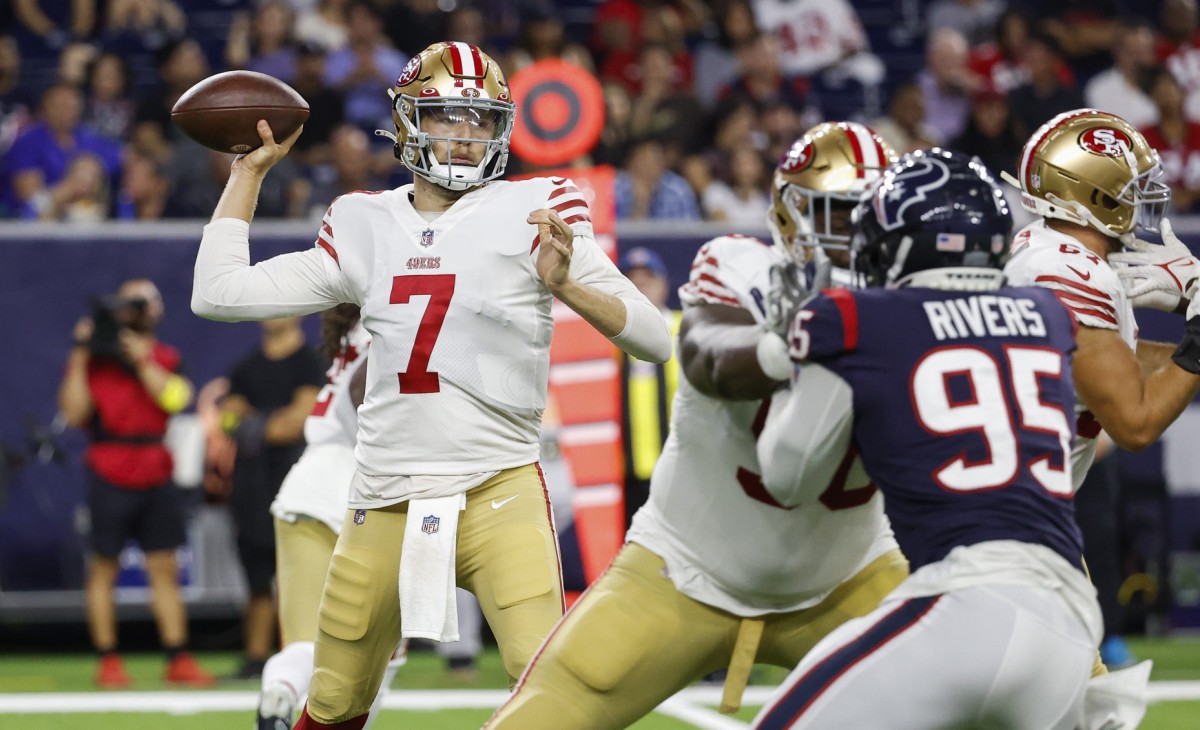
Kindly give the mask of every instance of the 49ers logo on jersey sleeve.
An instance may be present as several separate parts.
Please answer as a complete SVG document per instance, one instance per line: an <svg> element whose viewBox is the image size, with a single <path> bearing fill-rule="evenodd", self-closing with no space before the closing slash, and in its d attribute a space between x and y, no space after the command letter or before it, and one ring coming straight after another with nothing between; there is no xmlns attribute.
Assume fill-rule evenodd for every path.
<svg viewBox="0 0 1200 730"><path fill-rule="evenodd" d="M805 140L800 140L793 144L786 154L780 165L781 171L788 174L798 172L804 170L812 163L815 156L815 149L813 145Z"/></svg>
<svg viewBox="0 0 1200 730"><path fill-rule="evenodd" d="M1126 151L1132 149L1132 141L1127 134L1117 129L1105 127L1100 127L1087 130L1080 135L1078 142L1083 149L1093 154L1110 157L1122 157Z"/></svg>

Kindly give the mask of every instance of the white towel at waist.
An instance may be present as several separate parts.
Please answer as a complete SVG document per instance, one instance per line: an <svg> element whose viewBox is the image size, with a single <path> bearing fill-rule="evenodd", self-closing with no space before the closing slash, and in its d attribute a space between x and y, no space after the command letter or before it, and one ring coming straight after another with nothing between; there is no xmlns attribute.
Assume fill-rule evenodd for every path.
<svg viewBox="0 0 1200 730"><path fill-rule="evenodd" d="M451 496L413 500L409 504L398 575L402 631L403 638L422 638L442 642L459 640L456 604L456 542L459 516L466 504L465 492Z"/></svg>

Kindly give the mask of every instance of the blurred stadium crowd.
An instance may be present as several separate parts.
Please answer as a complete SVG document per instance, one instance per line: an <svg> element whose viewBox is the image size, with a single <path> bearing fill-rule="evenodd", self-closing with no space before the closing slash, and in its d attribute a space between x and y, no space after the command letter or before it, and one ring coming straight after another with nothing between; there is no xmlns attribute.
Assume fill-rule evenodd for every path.
<svg viewBox="0 0 1200 730"><path fill-rule="evenodd" d="M499 60L510 76L537 59L560 58L594 72L603 84L607 119L600 142L583 164L612 164L619 169L615 192L619 219L708 219L759 227L769 203L767 180L783 150L807 128L821 119L853 119L871 124L901 152L941 143L980 156L993 170L1012 169L1022 143L1037 126L1061 111L1085 105L1119 113L1141 129L1162 155L1177 213L1195 210L1200 188L1200 46L1196 0L1064 0L1057 2L986 0L336 0L15 0L0 7L0 218L90 222L109 220L208 217L228 175L229 158L188 141L170 122L169 111L181 92L219 70L247 68L288 81L309 101L313 112L294 153L269 176L257 214L277 218L319 217L334 196L350 190L397 185L408 176L372 130L392 128L386 90L411 54L444 37L478 44ZM518 159L511 172L529 171Z"/></svg>

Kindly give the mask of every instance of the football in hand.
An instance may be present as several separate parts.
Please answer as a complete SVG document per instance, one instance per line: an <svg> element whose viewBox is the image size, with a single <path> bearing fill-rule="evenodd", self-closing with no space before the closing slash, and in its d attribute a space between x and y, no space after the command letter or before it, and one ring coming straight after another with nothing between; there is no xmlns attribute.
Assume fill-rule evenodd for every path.
<svg viewBox="0 0 1200 730"><path fill-rule="evenodd" d="M221 73L205 79L186 91L173 106L171 116L174 123L192 139L208 148L222 152L244 154L263 145L256 128L258 120L265 119L270 126L275 140L280 143L295 132L309 117L309 105L295 90L285 83L269 75L249 71L240 70Z"/></svg>

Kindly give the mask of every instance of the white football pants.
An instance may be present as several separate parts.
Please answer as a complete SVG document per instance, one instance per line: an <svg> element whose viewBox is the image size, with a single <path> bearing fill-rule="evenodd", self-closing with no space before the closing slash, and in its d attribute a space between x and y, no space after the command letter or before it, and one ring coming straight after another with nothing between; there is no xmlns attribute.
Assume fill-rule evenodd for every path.
<svg viewBox="0 0 1200 730"><path fill-rule="evenodd" d="M769 730L812 728L821 730L883 728L890 730L926 730L974 728L1025 730L1073 730L1081 716L1084 696L1096 651L1085 625L1056 592L1030 586L990 584L960 589L936 596L886 600L874 612L844 624L818 644L793 671L755 720L754 727Z"/></svg>

